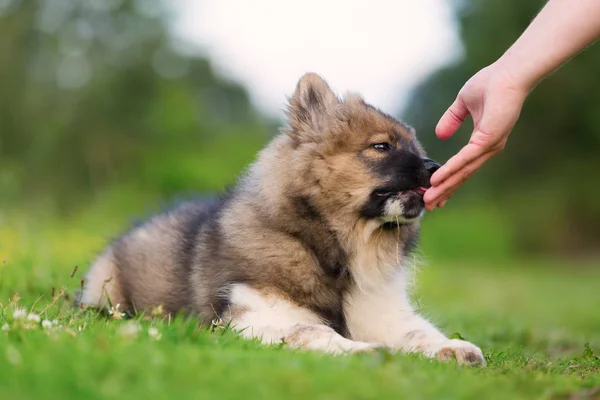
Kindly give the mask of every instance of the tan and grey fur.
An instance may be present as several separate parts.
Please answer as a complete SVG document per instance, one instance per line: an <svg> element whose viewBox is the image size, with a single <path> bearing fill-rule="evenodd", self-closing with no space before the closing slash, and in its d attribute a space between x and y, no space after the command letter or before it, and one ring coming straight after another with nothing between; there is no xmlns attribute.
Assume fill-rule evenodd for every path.
<svg viewBox="0 0 600 400"><path fill-rule="evenodd" d="M271 141L231 192L215 203L188 202L153 218L114 241L92 266L87 276L81 300L83 304L96 307L119 303L121 308L131 313L161 305L169 314L182 311L198 314L207 322L217 318L239 329L245 337L260 337L264 343L285 343L292 347L339 353L363 351L383 346L407 352L418 352L444 359L455 356L459 363L484 363L480 349L468 342L448 339L431 324L413 311L406 293L408 282L406 274L412 261L411 251L416 243L423 209L422 196L416 189L428 186L429 176L424 152L411 128L365 103L359 96L350 94L340 101L320 76L308 73L300 81L290 101L287 114L289 127Z"/></svg>

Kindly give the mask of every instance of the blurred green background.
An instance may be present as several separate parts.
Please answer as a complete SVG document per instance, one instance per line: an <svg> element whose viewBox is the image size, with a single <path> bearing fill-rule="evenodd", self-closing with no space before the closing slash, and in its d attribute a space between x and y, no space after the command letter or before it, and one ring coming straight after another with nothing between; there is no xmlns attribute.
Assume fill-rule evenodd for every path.
<svg viewBox="0 0 600 400"><path fill-rule="evenodd" d="M182 42L174 32L176 0L0 0L0 398L22 399L47 397L72 398L177 398L397 398L400 392L408 398L591 398L600 392L598 284L600 277L600 183L594 178L600 159L600 46L588 50L543 82L530 96L504 153L489 163L454 196L445 208L424 216L420 259L431 266L410 279L418 284L411 295L419 312L431 318L447 334L457 333L481 346L488 360L488 369L462 369L409 357L328 357L260 347L231 335L197 329L197 320L146 320L146 314L123 322L71 307L71 296L82 284L88 265L109 240L132 223L180 197L217 192L232 184L283 122L259 112L254 81L246 79L247 89L228 77L227 68L212 53L209 59ZM468 77L494 60L519 36L544 2L540 0L449 0L461 38L463 55L418 83L395 114L414 125L431 158L444 162L469 140L470 122L448 142L436 140L433 127ZM407 50L424 38L412 32L422 19L435 21L433 6L447 4L440 0L404 1L348 1L348 15L325 2L340 24L319 23L330 30L329 44L357 59L357 69L375 81L377 59L362 60L352 41L337 42L347 16L369 14L379 24L377 7L400 3L396 11L417 3L428 15L398 15L398 24L392 26L400 48ZM282 2L259 2L278 11L259 22L291 13L299 25L314 26L296 11L310 1ZM228 6L247 4L242 0L212 0L226 11L214 22L225 34L241 20L232 18ZM62 330L56 332L14 317L21 306L47 320L57 319ZM140 324L140 336L130 341L120 332L132 323ZM267 26L264 53L280 51ZM430 22L435 38L452 36L442 27ZM318 48L313 56L339 57L339 53ZM380 35L359 27L369 44ZM158 341L148 336L151 325L164 337ZM388 76L380 73L378 84L388 87ZM401 64L407 55L392 45ZM436 63L423 57L422 71ZM316 70L331 82L336 74ZM334 90L354 89L333 84Z"/></svg>
<svg viewBox="0 0 600 400"><path fill-rule="evenodd" d="M23 232L52 230L64 246L81 250L77 228L94 233L95 239L114 235L134 217L143 217L171 199L193 193L213 193L231 184L264 144L276 133L280 122L260 114L251 103L245 88L222 77L210 61L188 50L173 37L170 27L172 13L166 2L120 1L115 7L96 1L2 1L0 10L0 256L11 255L23 240ZM600 49L596 47L581 55L543 82L530 97L504 153L483 168L445 208L425 217L422 250L426 258L457 260L504 260L531 257L593 258L600 255L600 185L594 175L600 165ZM464 47L464 57L425 79L413 92L398 116L415 126L431 157L444 162L466 142L471 128L469 123L451 140L442 143L431 134L437 121L465 81L478 70L497 59L525 28L544 2L511 0L453 2ZM96 239L92 247L100 249L103 241Z"/></svg>

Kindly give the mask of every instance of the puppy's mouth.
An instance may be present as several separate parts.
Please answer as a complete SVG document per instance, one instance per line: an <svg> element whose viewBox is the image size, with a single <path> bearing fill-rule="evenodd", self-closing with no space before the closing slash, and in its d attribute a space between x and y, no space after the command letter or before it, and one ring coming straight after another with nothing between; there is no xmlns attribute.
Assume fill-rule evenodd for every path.
<svg viewBox="0 0 600 400"><path fill-rule="evenodd" d="M386 198L394 197L398 197L406 194L411 195L415 195L423 197L428 188L423 186L412 188L407 190L395 191L391 191L383 189L384 190L377 190L373 192L376 196Z"/></svg>
<svg viewBox="0 0 600 400"><path fill-rule="evenodd" d="M428 189L423 186L418 186L409 189L397 191L392 191L383 189L372 192L374 195L382 201L382 211L380 218L384 229L395 229L402 225L409 224L421 218L424 212L424 207L423 196Z"/></svg>
<svg viewBox="0 0 600 400"><path fill-rule="evenodd" d="M410 225L420 219L424 215L425 206L423 198L430 186L430 177L440 166L431 159L423 158L417 159L414 154L405 154L395 160L405 162L395 165L393 169L386 169L381 172L380 177L384 184L372 189L368 198L361 210L362 217L378 221L385 227L396 228L401 225Z"/></svg>

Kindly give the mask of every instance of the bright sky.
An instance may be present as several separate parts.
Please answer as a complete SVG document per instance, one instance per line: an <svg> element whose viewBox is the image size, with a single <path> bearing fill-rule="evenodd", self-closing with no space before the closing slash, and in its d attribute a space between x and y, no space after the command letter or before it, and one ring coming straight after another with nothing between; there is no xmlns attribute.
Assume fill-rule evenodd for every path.
<svg viewBox="0 0 600 400"><path fill-rule="evenodd" d="M198 45L213 61L222 74L244 84L249 90L253 100L260 109L276 117L284 108L286 97L292 93L299 76L308 71L317 72L326 79L335 91L340 94L350 91L360 92L367 101L390 113L398 113L409 89L434 70L460 56L461 48L453 12L448 0L178 0L180 13L175 31L182 37Z"/></svg>

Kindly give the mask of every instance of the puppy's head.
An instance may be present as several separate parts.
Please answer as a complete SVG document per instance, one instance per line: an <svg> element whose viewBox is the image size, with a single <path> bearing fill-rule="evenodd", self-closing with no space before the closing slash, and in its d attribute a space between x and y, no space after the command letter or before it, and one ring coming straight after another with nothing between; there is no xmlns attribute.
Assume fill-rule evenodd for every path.
<svg viewBox="0 0 600 400"><path fill-rule="evenodd" d="M301 78L294 94L290 99L287 115L290 128L284 131L292 140L294 151L303 155L297 159L307 166L302 176L295 177L304 182L305 191L322 212L339 217L341 212L344 219L355 218L375 221L385 228L396 228L418 221L424 212L423 194L430 185L429 181L431 174L440 166L426 157L423 149L417 140L413 129L367 104L357 95L349 95L342 101L335 95L324 80L316 74L307 74Z"/></svg>

